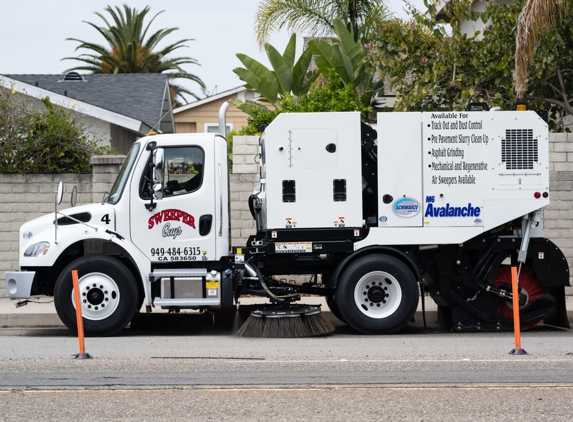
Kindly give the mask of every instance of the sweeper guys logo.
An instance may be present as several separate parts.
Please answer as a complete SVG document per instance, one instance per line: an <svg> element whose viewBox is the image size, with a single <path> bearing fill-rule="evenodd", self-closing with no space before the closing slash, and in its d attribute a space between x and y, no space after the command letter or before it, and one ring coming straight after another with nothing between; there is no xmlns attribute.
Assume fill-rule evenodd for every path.
<svg viewBox="0 0 573 422"><path fill-rule="evenodd" d="M186 212L176 209L166 209L168 210L163 210L151 216L148 221L148 229L150 230L164 222L162 229L162 236L165 238L170 237L175 239L182 234L183 230L181 226L173 227L170 222L175 221L180 222L195 229L195 218Z"/></svg>

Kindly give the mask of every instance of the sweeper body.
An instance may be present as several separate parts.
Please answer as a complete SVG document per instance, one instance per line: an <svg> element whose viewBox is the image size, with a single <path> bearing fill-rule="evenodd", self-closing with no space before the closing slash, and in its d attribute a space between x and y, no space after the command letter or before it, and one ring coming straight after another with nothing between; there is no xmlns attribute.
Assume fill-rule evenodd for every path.
<svg viewBox="0 0 573 422"><path fill-rule="evenodd" d="M257 228L244 246L231 244L230 191L226 138L219 134L150 135L135 142L108 196L101 203L63 210L24 224L20 231L20 270L5 273L10 298L27 298L33 295L53 295L59 316L68 327L75 328L71 270L78 270L85 332L90 335L111 335L123 328L144 303L147 313L158 307L174 310L195 309L212 312L236 306L244 294L266 298L266 305L256 309L241 331L245 335L280 336L281 327L293 321L303 335L325 334L333 330L319 318L320 308L302 305L306 294L325 296L332 312L357 331L369 334L393 333L404 327L414 316L421 293L429 293L438 305L440 322L458 331L513 330L512 314L506 302L512 300L508 271L512 263L520 267L522 323L526 327L541 321L568 328L563 287L569 284L569 267L560 249L543 235L543 208L549 204L548 125L533 112L469 112L379 113L376 130L361 123L359 113L304 113L279 115L260 137L259 185L247 202Z"/></svg>

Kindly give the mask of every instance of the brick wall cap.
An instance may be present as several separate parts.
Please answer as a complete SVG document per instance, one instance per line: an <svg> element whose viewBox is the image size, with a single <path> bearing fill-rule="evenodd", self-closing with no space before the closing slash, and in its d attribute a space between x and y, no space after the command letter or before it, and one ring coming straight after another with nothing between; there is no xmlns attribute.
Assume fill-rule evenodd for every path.
<svg viewBox="0 0 573 422"><path fill-rule="evenodd" d="M123 155L101 155L99 156L92 156L90 160L90 164L95 165L112 165L123 164L127 156Z"/></svg>

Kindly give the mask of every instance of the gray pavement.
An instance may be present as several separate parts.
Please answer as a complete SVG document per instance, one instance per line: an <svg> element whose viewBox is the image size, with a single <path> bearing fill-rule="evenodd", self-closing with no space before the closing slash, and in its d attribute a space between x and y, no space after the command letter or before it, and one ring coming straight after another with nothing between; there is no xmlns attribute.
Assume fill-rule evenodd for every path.
<svg viewBox="0 0 573 422"><path fill-rule="evenodd" d="M12 300L8 298L0 298L0 328L48 328L63 327L54 307L53 298L49 297L40 297L31 300L25 306L15 307L20 300ZM323 315L328 321L341 323L331 313L323 297L304 297L301 303L310 304L321 304ZM426 318L429 324L437 322L437 307L434 302L430 297L425 297ZM566 296L566 304L568 312L569 321L573 326L573 296ZM244 305L251 305L257 303L266 303L264 299L260 298L244 298L239 301ZM421 299L414 319L418 322L422 322L422 309ZM164 313L166 311L156 308L152 312Z"/></svg>
<svg viewBox="0 0 573 422"><path fill-rule="evenodd" d="M317 338L285 339L246 338L233 335L222 329L188 334L132 329L123 330L112 338L86 338L86 349L95 359L76 360L71 357L78 351L78 340L58 319L53 303L32 303L15 309L16 300L0 299L0 420L155 420L239 420L332 421L389 419L393 420L488 421L539 420L572 421L573 375L573 331L540 326L523 334L523 346L529 354L522 356L507 355L514 344L512 333L453 333L436 326L436 308L431 299L426 299L428 331L421 326L421 315L398 334L387 336L362 336L335 319L322 298L304 298L304 302L323 305L323 315L336 325L336 335ZM244 299L241 304L261 303L261 299ZM572 320L573 297L567 297Z"/></svg>

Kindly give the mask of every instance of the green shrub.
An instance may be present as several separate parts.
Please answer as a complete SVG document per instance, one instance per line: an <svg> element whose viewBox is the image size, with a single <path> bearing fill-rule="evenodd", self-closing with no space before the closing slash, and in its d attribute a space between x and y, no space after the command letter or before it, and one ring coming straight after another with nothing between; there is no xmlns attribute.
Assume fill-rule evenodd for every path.
<svg viewBox="0 0 573 422"><path fill-rule="evenodd" d="M338 79L333 78L319 85L314 86L309 92L300 96L296 97L289 95L284 97L279 101L280 109L268 110L261 108L252 110L252 115L247 118L248 124L240 129L239 135L256 135L261 133L260 128L263 125L268 126L277 115L284 112L294 113L305 112L326 112L357 111L361 112L362 119L366 120L371 108L363 105L353 85L351 84L343 85L342 81Z"/></svg>
<svg viewBox="0 0 573 422"><path fill-rule="evenodd" d="M90 159L92 155L107 155L115 152L109 147L101 147L86 135L84 125L76 119L74 112L54 105L46 98L42 99L43 109L30 106L30 97L3 88L0 92L0 173L43 174L66 173L91 173Z"/></svg>

